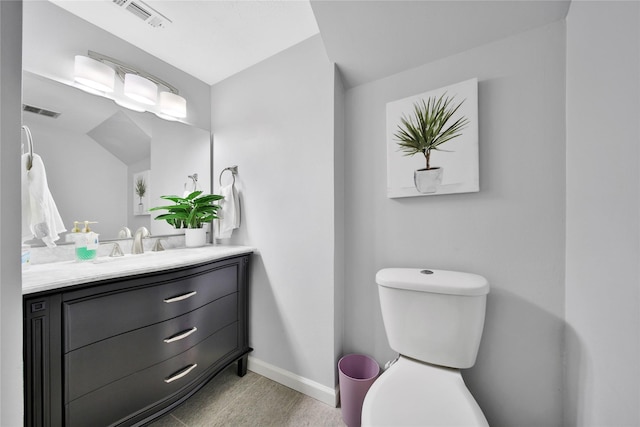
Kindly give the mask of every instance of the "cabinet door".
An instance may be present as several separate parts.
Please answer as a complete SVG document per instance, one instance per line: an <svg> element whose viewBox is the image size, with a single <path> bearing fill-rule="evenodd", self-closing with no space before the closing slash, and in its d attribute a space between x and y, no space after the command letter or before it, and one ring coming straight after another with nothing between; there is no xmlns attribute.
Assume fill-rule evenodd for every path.
<svg viewBox="0 0 640 427"><path fill-rule="evenodd" d="M25 298L23 307L24 319L23 323L24 335L24 387L25 409L25 426L62 426L62 402L61 335L60 295L42 297Z"/></svg>

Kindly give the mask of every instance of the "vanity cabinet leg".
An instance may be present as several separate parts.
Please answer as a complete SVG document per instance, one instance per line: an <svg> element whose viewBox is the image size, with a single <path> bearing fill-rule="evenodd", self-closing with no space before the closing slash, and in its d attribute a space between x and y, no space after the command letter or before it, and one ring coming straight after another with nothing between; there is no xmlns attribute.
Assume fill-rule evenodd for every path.
<svg viewBox="0 0 640 427"><path fill-rule="evenodd" d="M247 371L248 356L246 353L242 358L238 359L237 366L237 374L240 378L246 375Z"/></svg>

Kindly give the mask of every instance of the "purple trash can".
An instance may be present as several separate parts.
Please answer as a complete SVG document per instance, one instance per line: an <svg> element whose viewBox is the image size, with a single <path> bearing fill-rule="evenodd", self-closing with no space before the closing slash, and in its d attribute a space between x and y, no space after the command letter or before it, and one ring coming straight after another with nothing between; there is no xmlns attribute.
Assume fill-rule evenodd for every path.
<svg viewBox="0 0 640 427"><path fill-rule="evenodd" d="M341 358L338 363L341 410L342 418L345 423L348 427L359 427L361 424L361 414L363 402L366 394L369 389L378 376L380 371L378 363L372 358L368 356L359 354L349 354Z"/></svg>

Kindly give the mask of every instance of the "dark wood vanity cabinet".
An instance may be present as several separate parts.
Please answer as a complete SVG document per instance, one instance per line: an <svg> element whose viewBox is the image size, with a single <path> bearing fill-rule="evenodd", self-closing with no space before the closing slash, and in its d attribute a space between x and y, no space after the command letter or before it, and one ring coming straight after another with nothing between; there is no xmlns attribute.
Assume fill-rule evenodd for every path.
<svg viewBox="0 0 640 427"><path fill-rule="evenodd" d="M249 350L247 320L248 301L247 286L249 254L198 265L104 281L24 296L25 370L25 422L27 426L81 426L142 425L170 410L193 394L210 379L230 364L238 360L238 375L245 375Z"/></svg>

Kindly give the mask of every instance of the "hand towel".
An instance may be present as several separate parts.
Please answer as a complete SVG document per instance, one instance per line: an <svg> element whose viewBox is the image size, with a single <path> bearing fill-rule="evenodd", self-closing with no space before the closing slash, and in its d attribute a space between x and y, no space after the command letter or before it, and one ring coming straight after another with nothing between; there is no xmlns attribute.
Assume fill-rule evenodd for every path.
<svg viewBox="0 0 640 427"><path fill-rule="evenodd" d="M32 168L27 171L27 163L29 154L24 154L21 159L22 167L22 241L29 240L33 238L41 239L49 247L55 247L55 241L59 239L59 234L66 231L54 200L49 190L47 181L45 168L41 158L36 154L32 155Z"/></svg>
<svg viewBox="0 0 640 427"><path fill-rule="evenodd" d="M230 238L233 230L240 227L240 212L239 199L234 184L230 184L219 189L220 195L225 198L217 202L220 207L217 212L218 220L216 220L216 238L221 239Z"/></svg>

